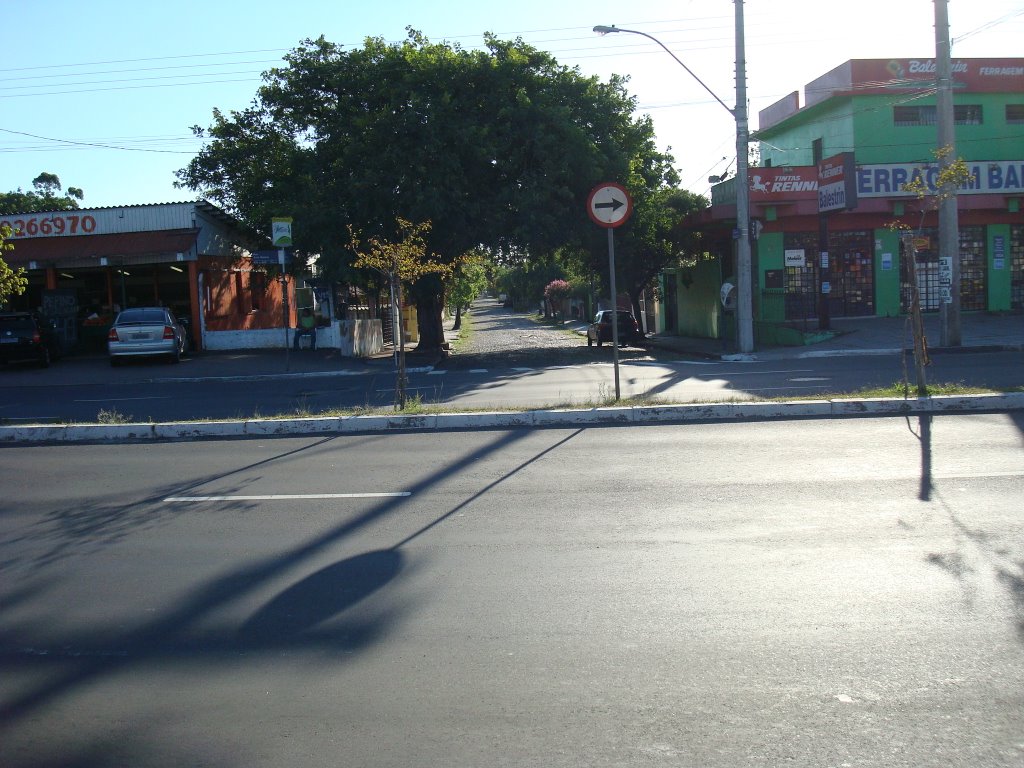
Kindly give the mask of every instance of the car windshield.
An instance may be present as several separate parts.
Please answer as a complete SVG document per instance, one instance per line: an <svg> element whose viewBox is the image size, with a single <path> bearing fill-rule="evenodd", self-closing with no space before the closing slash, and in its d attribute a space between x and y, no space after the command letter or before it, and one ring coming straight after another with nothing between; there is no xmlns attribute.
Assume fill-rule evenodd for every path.
<svg viewBox="0 0 1024 768"><path fill-rule="evenodd" d="M0 328L5 330L20 331L34 331L34 325L30 317L23 316L13 317L0 318Z"/></svg>
<svg viewBox="0 0 1024 768"><path fill-rule="evenodd" d="M130 324L164 324L166 320L165 312L161 309L151 308L138 309L124 310L118 317L116 321L117 325Z"/></svg>

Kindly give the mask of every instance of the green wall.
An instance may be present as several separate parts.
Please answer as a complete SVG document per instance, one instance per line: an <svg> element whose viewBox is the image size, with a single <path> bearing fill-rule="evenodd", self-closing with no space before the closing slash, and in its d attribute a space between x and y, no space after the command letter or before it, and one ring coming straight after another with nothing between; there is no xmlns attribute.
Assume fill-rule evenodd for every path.
<svg viewBox="0 0 1024 768"><path fill-rule="evenodd" d="M992 311L1009 311L1011 307L1011 283L1010 232L1010 225L1002 224L1000 225L989 225L987 229L988 275L988 309ZM996 252L996 239L1002 237L1001 253ZM996 260L1002 255L1002 269L996 269Z"/></svg>
<svg viewBox="0 0 1024 768"><path fill-rule="evenodd" d="M895 231L887 229L876 229L874 235L875 316L895 317L900 315L900 271L899 234Z"/></svg>
<svg viewBox="0 0 1024 768"><path fill-rule="evenodd" d="M678 328L665 328L665 312L660 309L661 321L666 333L701 338L719 338L719 309L721 281L721 266L717 258L699 260L695 267L663 272L662 280L674 280L676 285Z"/></svg>

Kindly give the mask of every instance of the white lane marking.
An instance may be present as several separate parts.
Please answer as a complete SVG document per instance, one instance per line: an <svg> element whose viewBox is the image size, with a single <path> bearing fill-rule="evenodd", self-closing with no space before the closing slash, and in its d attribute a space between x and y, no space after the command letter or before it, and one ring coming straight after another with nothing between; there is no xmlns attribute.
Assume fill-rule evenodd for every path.
<svg viewBox="0 0 1024 768"><path fill-rule="evenodd" d="M476 374L484 374L488 373L488 369L470 369L469 373Z"/></svg>
<svg viewBox="0 0 1024 768"><path fill-rule="evenodd" d="M171 399L170 396L146 396L144 397L105 398L99 399L77 399L72 401L78 403L89 403L96 402L100 403L107 402L118 402L135 401L152 400Z"/></svg>
<svg viewBox="0 0 1024 768"><path fill-rule="evenodd" d="M282 494L258 495L195 496L166 497L164 502L197 502L220 501L265 501L288 500L312 500L366 498L383 498L406 497L410 496L412 492L384 492L380 493L348 493L326 494L296 494L292 495Z"/></svg>
<svg viewBox="0 0 1024 768"><path fill-rule="evenodd" d="M789 381L796 382L809 382L826 381L830 380L829 377L797 377L789 379Z"/></svg>
<svg viewBox="0 0 1024 768"><path fill-rule="evenodd" d="M432 370L427 373L427 375L435 375L433 376L443 375L447 373L447 371L443 370Z"/></svg>

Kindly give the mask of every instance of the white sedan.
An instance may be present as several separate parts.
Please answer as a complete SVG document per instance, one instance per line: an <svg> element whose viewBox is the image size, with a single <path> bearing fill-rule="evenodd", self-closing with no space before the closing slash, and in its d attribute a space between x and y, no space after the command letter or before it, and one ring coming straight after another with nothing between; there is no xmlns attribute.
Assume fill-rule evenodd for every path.
<svg viewBox="0 0 1024 768"><path fill-rule="evenodd" d="M186 334L182 325L169 310L163 307L141 307L122 310L108 332L108 349L111 366L116 366L123 358L143 356L165 356L174 362L179 362L186 348Z"/></svg>

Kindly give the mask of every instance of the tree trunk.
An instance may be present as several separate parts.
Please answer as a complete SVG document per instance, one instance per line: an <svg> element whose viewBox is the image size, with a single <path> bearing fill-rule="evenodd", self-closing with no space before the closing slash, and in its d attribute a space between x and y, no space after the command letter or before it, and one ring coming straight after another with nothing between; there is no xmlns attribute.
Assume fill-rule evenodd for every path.
<svg viewBox="0 0 1024 768"><path fill-rule="evenodd" d="M456 314L453 327L453 331L457 331L461 329L462 317L462 310L461 306L456 306Z"/></svg>
<svg viewBox="0 0 1024 768"><path fill-rule="evenodd" d="M418 281L414 286L417 308L417 322L420 339L417 348L417 352L441 352L444 341L444 332L442 319L444 302L443 297L443 289L439 280L432 276L427 276Z"/></svg>

